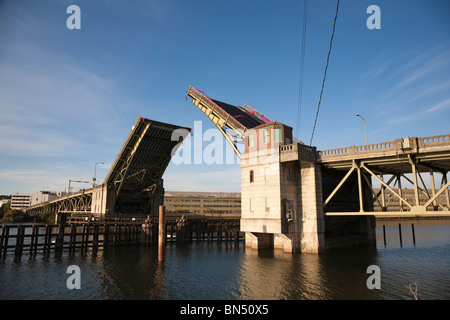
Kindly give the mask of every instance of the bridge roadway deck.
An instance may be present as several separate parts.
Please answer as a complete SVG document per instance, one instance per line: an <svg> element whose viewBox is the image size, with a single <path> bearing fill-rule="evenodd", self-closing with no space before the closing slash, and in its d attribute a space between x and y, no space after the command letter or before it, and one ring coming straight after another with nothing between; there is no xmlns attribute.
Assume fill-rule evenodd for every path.
<svg viewBox="0 0 450 320"><path fill-rule="evenodd" d="M388 216L408 216L441 215L450 216L449 183L446 175L450 169L450 135L440 135L438 136L402 138L392 141L358 146L354 146L316 151L314 147L297 144L286 145L280 147L280 161L283 162L296 160L315 161L325 170L343 172L337 175L340 179L332 192L324 202L325 215L365 215ZM359 212L327 212L327 206L353 173L356 173L359 197ZM385 191L396 197L401 205L400 211L390 211L385 200ZM402 194L402 182L406 181L412 185L415 194L412 199ZM383 212L374 212L368 209L377 200ZM427 187L422 176L424 172L430 174L429 181L432 187ZM370 181L371 176L382 188L375 192ZM436 174L441 174L441 184L437 191L435 185ZM367 205L367 193L363 189L369 187L373 197ZM437 198L446 196L446 205L437 202ZM426 201L419 199L419 193L427 196Z"/></svg>
<svg viewBox="0 0 450 320"><path fill-rule="evenodd" d="M432 170L447 172L450 170L450 135L438 135L440 136L423 137L403 138L392 141L365 145L323 150L318 152L318 162L329 168L344 170L351 168L354 160L362 161L373 166L377 166L389 172L411 173L411 167L408 155L414 156L417 161L417 165L424 171Z"/></svg>

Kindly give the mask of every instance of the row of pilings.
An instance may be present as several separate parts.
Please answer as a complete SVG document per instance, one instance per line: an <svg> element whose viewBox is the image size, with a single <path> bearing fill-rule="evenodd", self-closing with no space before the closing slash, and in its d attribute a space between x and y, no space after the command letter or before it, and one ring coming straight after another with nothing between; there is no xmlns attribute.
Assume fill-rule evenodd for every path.
<svg viewBox="0 0 450 320"><path fill-rule="evenodd" d="M0 224L0 256L13 252L18 255L27 252L34 254L40 252L46 253L66 251L72 252L93 249L97 249L110 246L133 245L155 246L163 241L163 245L175 245L181 243L220 242L238 242L243 240L243 235L240 231L239 219L211 219L201 218L191 219L185 216L177 219L169 219L160 224L157 218L149 217L143 222L97 221L90 220L80 223L46 225L42 224ZM161 224L164 228L158 228Z"/></svg>

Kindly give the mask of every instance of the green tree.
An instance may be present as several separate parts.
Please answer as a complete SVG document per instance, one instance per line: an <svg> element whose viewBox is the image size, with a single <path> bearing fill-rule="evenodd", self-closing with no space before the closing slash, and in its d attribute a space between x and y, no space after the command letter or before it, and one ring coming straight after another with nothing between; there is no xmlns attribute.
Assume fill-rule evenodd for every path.
<svg viewBox="0 0 450 320"><path fill-rule="evenodd" d="M49 203L47 203L43 205L43 209L41 213L39 213L39 221L49 224L53 224L55 221L55 214L51 212L51 208Z"/></svg>
<svg viewBox="0 0 450 320"><path fill-rule="evenodd" d="M25 222L32 221L32 219L29 214L26 213L20 210L9 210L5 212L2 218L2 222Z"/></svg>

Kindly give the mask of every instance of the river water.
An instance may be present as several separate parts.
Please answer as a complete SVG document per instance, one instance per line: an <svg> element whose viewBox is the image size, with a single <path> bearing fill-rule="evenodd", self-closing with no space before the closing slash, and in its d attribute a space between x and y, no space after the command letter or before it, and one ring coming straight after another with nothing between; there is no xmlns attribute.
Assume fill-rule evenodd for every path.
<svg viewBox="0 0 450 320"><path fill-rule="evenodd" d="M0 299L5 300L101 299L200 300L333 300L337 299L376 300L411 300L415 298L411 290L417 288L417 298L421 300L450 300L450 220L402 221L402 245L399 239L398 222L377 221L377 245L355 247L330 251L319 255L309 254L287 254L277 250L266 250L258 252L233 243L207 243L167 246L165 263L158 263L157 247L132 246L110 247L103 250L44 256L40 254L31 257L27 252L18 258L12 253L0 258ZM81 289L68 289L67 280L72 274L67 272L67 268L72 265L80 266ZM368 289L367 282L372 273L366 269L371 265L379 266L380 289ZM411 223L414 223L415 245L413 241ZM386 231L386 246L383 239L383 224Z"/></svg>

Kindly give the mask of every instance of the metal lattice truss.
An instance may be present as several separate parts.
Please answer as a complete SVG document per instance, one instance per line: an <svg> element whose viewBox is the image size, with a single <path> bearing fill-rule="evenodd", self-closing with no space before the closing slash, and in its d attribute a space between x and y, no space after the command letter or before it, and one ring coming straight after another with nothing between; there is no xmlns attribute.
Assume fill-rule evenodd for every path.
<svg viewBox="0 0 450 320"><path fill-rule="evenodd" d="M203 91L194 88L190 86L186 94L193 99L192 102L195 105L210 119L225 138L233 149L237 156L241 157L241 152L236 145L244 143L244 136L246 131L257 126L271 121L260 113L246 104L242 107L238 106L234 106L212 99L205 95Z"/></svg>
<svg viewBox="0 0 450 320"><path fill-rule="evenodd" d="M36 215L40 213L68 213L72 214L89 213L91 212L92 204L92 196L93 188L89 189L84 189L77 192L69 194L53 200L26 208L24 210L31 215Z"/></svg>
<svg viewBox="0 0 450 320"><path fill-rule="evenodd" d="M58 207L57 212L62 213L91 213L92 196L92 192L82 192L77 196L69 197L57 202Z"/></svg>
<svg viewBox="0 0 450 320"><path fill-rule="evenodd" d="M391 142L362 146L320 151L319 155L322 166L329 169L340 170L346 173L324 202L325 210L339 191L352 176L356 175L359 203L359 212L327 212L326 215L353 215L357 214L396 215L415 216L435 214L450 215L450 207L449 191L450 183L447 176L450 169L450 135L432 137L399 139ZM376 203L382 212L371 212L366 209L371 207ZM366 201L368 195L364 193L364 188L371 191L371 201ZM373 188L371 179L381 186L377 189ZM413 190L404 190L407 183ZM397 202L386 201L390 198L395 198ZM437 189L436 183L440 178L440 185ZM395 211L391 208L395 202Z"/></svg>
<svg viewBox="0 0 450 320"><path fill-rule="evenodd" d="M180 145L182 141L189 133L191 129L155 121L141 117L138 117L128 136L116 158L105 180L109 188L115 189L115 211L125 213L130 210L135 213L139 211L146 210L150 205L153 196L158 187L162 185L162 177L170 161L172 156Z"/></svg>
<svg viewBox="0 0 450 320"><path fill-rule="evenodd" d="M162 177L172 157L184 139L189 133L191 129L155 121L139 116L131 130L102 185L71 194L40 204L23 209L31 214L37 214L42 212L65 213L93 213L93 191L103 193L103 186L106 185L105 192L102 196L108 202L103 205L100 213L111 212L117 213L148 214L152 208L157 208L161 201L161 197L154 195L159 191L158 195L162 194L163 188Z"/></svg>

